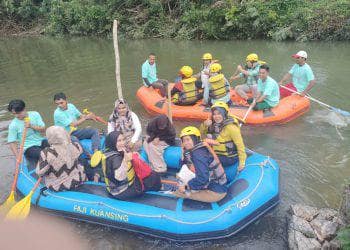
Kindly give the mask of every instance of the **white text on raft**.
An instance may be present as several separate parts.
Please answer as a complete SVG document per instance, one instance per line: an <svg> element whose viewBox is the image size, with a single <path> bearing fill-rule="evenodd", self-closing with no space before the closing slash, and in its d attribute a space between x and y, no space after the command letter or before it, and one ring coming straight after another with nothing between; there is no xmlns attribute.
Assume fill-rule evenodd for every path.
<svg viewBox="0 0 350 250"><path fill-rule="evenodd" d="M100 209L98 210L91 208L89 209L86 207L78 205L74 205L74 206L73 210L78 213L91 215L97 217L101 217L107 219L119 221L128 222L128 215L125 215L117 213L106 211Z"/></svg>

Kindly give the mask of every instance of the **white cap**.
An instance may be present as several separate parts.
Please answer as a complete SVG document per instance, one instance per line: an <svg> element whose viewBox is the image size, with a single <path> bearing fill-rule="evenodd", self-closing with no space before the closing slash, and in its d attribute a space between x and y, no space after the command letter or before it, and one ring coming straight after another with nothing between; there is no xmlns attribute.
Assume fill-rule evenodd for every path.
<svg viewBox="0 0 350 250"><path fill-rule="evenodd" d="M300 51L295 54L291 56L294 58L299 58L300 57L307 58L307 53L304 51Z"/></svg>

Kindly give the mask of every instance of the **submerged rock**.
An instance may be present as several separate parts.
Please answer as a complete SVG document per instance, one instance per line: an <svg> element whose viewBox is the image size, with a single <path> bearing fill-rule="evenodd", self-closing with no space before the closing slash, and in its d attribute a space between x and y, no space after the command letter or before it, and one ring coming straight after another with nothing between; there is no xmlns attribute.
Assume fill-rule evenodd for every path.
<svg viewBox="0 0 350 250"><path fill-rule="evenodd" d="M345 188L342 196L342 200L340 208L340 215L342 219L345 223L346 224L350 224L350 184L348 184Z"/></svg>
<svg viewBox="0 0 350 250"><path fill-rule="evenodd" d="M305 205L297 204L293 205L291 205L291 209L292 213L293 214L309 222L313 220L318 214L319 212L317 208Z"/></svg>

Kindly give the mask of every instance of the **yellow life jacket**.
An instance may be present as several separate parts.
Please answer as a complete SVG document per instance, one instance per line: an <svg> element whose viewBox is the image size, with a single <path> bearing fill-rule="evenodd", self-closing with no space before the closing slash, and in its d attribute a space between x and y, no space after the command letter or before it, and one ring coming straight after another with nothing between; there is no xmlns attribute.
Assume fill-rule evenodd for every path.
<svg viewBox="0 0 350 250"><path fill-rule="evenodd" d="M213 148L215 152L219 155L221 155L229 157L234 157L238 155L237 148L235 144L231 139L230 136L223 132L224 128L229 125L232 124L239 127L239 125L238 120L231 116L229 116L222 124L219 128L215 128L214 124L208 128L208 134L211 134L213 139L214 139L220 144L218 145L213 145Z"/></svg>
<svg viewBox="0 0 350 250"><path fill-rule="evenodd" d="M112 194L114 195L118 194L118 190L122 191L133 184L135 179L135 171L130 160L127 163L127 176L124 180L120 181L116 180L114 177L114 171L108 174L107 172L107 168L106 164L107 158L117 154L114 152L109 152L107 153L102 155L101 164L102 162L102 169L107 190Z"/></svg>
<svg viewBox="0 0 350 250"><path fill-rule="evenodd" d="M226 86L225 78L223 74L219 74L209 78L209 81L211 85L210 92L210 97L214 99L218 99L224 97L228 92L229 91L228 86Z"/></svg>
<svg viewBox="0 0 350 250"><path fill-rule="evenodd" d="M189 105L193 104L197 102L199 98L199 93L196 87L195 83L197 79L195 77L191 77L181 80L181 82L183 87L183 91L179 92L180 93L175 93L173 97L172 96L172 100L175 104L184 105Z"/></svg>

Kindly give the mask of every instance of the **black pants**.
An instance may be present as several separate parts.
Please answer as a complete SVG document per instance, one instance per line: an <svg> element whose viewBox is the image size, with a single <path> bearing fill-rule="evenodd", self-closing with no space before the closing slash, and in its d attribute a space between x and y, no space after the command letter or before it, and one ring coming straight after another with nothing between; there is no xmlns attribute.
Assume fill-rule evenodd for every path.
<svg viewBox="0 0 350 250"><path fill-rule="evenodd" d="M49 147L48 141L45 138L41 143L41 145L39 146L32 146L26 149L24 153L25 157L26 157L27 161L35 162L36 163L39 159L41 150L42 150L47 147Z"/></svg>

